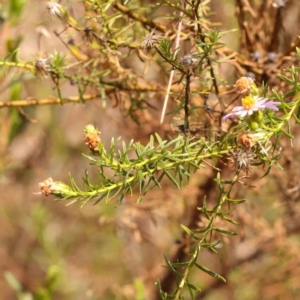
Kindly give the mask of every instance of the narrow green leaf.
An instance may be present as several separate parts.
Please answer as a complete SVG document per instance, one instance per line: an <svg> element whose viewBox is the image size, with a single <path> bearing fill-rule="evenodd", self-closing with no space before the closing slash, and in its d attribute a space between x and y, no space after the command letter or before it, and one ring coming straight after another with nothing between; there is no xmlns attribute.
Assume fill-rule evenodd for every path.
<svg viewBox="0 0 300 300"><path fill-rule="evenodd" d="M221 257L218 251L213 247L209 247L209 249L219 257L220 260L221 258Z"/></svg>
<svg viewBox="0 0 300 300"><path fill-rule="evenodd" d="M240 224L235 221L229 218L224 216L225 215L220 215L222 218L228 222L229 222L235 225L239 225Z"/></svg>
<svg viewBox="0 0 300 300"><path fill-rule="evenodd" d="M279 77L284 81L291 85L294 85L296 83L290 79L282 74L278 74Z"/></svg>
<svg viewBox="0 0 300 300"><path fill-rule="evenodd" d="M80 190L76 184L73 178L69 172L69 179L73 190L77 192L80 192Z"/></svg>
<svg viewBox="0 0 300 300"><path fill-rule="evenodd" d="M184 275L177 272L172 265L172 264L169 260L165 254L164 253L164 257L167 264L167 267L175 274L180 277L183 277Z"/></svg>
<svg viewBox="0 0 300 300"><path fill-rule="evenodd" d="M163 170L164 174L170 179L168 180L171 180L175 186L179 189L180 189L180 187L176 180L175 181L175 177L174 179L167 170Z"/></svg>
<svg viewBox="0 0 300 300"><path fill-rule="evenodd" d="M199 240L199 237L198 237L187 227L181 224L182 229L189 235L194 238L194 239Z"/></svg>
<svg viewBox="0 0 300 300"><path fill-rule="evenodd" d="M108 194L104 193L92 204L94 205L98 204L100 201L106 197L108 196L106 195Z"/></svg>
<svg viewBox="0 0 300 300"><path fill-rule="evenodd" d="M232 236L238 235L236 232L230 231L225 230L213 227L213 231L214 230L221 233Z"/></svg>
<svg viewBox="0 0 300 300"><path fill-rule="evenodd" d="M244 200L246 199L231 199L226 197L226 201L234 204L240 204L246 201Z"/></svg>
<svg viewBox="0 0 300 300"><path fill-rule="evenodd" d="M195 264L198 268L211 276L224 282L226 282L225 278L218 274L210 270L209 269L198 264Z"/></svg>

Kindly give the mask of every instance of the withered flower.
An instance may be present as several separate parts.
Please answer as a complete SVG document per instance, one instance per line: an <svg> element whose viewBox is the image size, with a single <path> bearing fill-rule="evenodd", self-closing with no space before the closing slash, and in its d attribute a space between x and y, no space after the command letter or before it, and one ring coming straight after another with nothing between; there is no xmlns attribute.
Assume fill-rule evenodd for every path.
<svg viewBox="0 0 300 300"><path fill-rule="evenodd" d="M180 63L184 68L185 69L191 72L192 72L198 67L199 61L199 60L195 55L191 54L187 54L181 59Z"/></svg>
<svg viewBox="0 0 300 300"><path fill-rule="evenodd" d="M251 164L253 164L256 160L256 156L251 150L247 150L242 148L232 151L230 151L228 159L233 165L235 170L238 171L243 170L247 175L250 170L251 172Z"/></svg>
<svg viewBox="0 0 300 300"><path fill-rule="evenodd" d="M147 50L152 48L160 41L161 37L155 36L155 27L144 39L140 45L141 48L143 49L147 49Z"/></svg>
<svg viewBox="0 0 300 300"><path fill-rule="evenodd" d="M235 87L235 91L239 94L245 94L250 92L251 90L252 85L254 84L254 80L250 77L242 76L244 77L242 77L236 81Z"/></svg>
<svg viewBox="0 0 300 300"><path fill-rule="evenodd" d="M48 178L48 179L38 184L41 190L41 193L45 195L45 196L54 195L62 197L64 197L72 194L72 190L65 184L61 182L55 181L52 180L52 178Z"/></svg>
<svg viewBox="0 0 300 300"><path fill-rule="evenodd" d="M84 139L86 146L87 144L91 151L97 151L101 140L100 135L100 133L97 128L90 124L91 125L87 125L84 130L85 135L85 139Z"/></svg>
<svg viewBox="0 0 300 300"><path fill-rule="evenodd" d="M52 188L53 182L52 178L48 178L48 179L40 183L39 182L39 186L42 192L45 196L50 196L48 195L52 194Z"/></svg>
<svg viewBox="0 0 300 300"><path fill-rule="evenodd" d="M59 4L55 2L48 2L46 6L47 11L51 18L54 19L56 16L60 18L62 17L62 13L61 8L63 7Z"/></svg>
<svg viewBox="0 0 300 300"><path fill-rule="evenodd" d="M41 58L40 58L36 60L35 67L35 72L37 77L40 78L47 78L49 73L51 70L51 68L49 64L49 59Z"/></svg>

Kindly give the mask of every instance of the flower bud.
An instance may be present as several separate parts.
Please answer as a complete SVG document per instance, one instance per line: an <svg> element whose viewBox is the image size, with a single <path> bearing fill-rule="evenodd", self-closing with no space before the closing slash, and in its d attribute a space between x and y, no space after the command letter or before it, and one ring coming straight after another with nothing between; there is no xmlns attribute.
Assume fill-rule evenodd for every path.
<svg viewBox="0 0 300 300"><path fill-rule="evenodd" d="M72 193L73 193L69 186L61 182L53 181L52 178L48 178L48 179L38 184L42 192L45 196L48 196L52 194L60 197L64 197L68 196Z"/></svg>
<svg viewBox="0 0 300 300"><path fill-rule="evenodd" d="M93 151L97 151L100 143L101 142L100 133L97 128L93 127L95 126L91 124L89 125L87 125L84 130L85 136L85 144Z"/></svg>

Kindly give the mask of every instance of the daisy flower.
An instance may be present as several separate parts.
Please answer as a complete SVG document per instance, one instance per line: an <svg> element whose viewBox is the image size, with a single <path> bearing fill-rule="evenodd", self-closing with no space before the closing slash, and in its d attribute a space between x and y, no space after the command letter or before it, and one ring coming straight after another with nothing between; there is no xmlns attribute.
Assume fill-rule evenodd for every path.
<svg viewBox="0 0 300 300"><path fill-rule="evenodd" d="M277 111L279 110L275 105L281 104L281 102L272 101L268 101L268 99L266 98L250 95L248 96L243 98L242 101L242 106L237 106L233 108L232 112L224 116L223 119L225 122L231 116L235 118L235 117L239 116L244 117L247 115L252 115L255 111L267 109L268 108Z"/></svg>

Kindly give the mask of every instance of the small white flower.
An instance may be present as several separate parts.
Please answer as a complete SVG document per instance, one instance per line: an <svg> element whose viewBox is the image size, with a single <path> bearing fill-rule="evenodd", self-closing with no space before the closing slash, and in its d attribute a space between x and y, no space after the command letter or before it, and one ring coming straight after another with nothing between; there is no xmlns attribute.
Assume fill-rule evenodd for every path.
<svg viewBox="0 0 300 300"><path fill-rule="evenodd" d="M55 2L48 2L46 6L46 8L48 12L48 13L53 20L56 16L61 17L62 15L61 9L61 5Z"/></svg>
<svg viewBox="0 0 300 300"><path fill-rule="evenodd" d="M224 116L223 119L225 122L230 116L235 117L239 116L244 117L247 115L252 115L254 111L262 110L268 108L276 111L280 110L274 105L282 104L280 102L270 101L266 98L250 95L248 96L243 98L242 101L242 106L237 106L233 108L232 112Z"/></svg>

